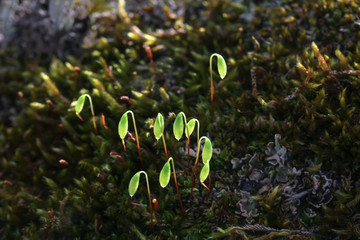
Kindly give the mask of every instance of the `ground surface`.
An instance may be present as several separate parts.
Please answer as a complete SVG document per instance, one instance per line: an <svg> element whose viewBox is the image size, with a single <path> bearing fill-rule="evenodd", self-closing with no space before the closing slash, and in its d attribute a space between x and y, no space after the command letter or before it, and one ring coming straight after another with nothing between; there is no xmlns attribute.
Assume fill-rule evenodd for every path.
<svg viewBox="0 0 360 240"><path fill-rule="evenodd" d="M1 0L0 102L0 239L205 239L209 238L232 239L358 239L360 235L360 168L360 110L360 42L360 5L355 1L230 1L224 0L196 1L127 1L125 6L112 1L66 1L63 6L57 6L54 1L26 1L10 6ZM199 136L207 136L212 141L213 153L210 163L210 192L199 183L199 172L203 166L201 155L191 198L192 170L197 152L197 127L190 138L190 168L188 164L186 136L179 141L174 138L173 125L176 115L182 111L189 119L196 118L200 123ZM159 111L164 117L164 136L169 157L173 157L180 194L186 217L182 215L173 176L165 189L159 185L159 174L166 160L162 138L156 141L152 128ZM126 152L118 133L118 122L127 109L134 112L143 163L139 159L136 142L129 136L125 139ZM152 230L145 178L141 175L138 192L131 198L127 187L132 176L140 170L147 171L152 197L159 201ZM214 91L214 111L211 115L209 57L214 52L221 54L227 63L227 76L222 80L218 74L215 60L213 65ZM90 105L87 99L81 114L83 122L75 114L76 99L84 93L91 96L94 109L97 131L93 127ZM129 117L129 131L135 137L133 122Z"/></svg>

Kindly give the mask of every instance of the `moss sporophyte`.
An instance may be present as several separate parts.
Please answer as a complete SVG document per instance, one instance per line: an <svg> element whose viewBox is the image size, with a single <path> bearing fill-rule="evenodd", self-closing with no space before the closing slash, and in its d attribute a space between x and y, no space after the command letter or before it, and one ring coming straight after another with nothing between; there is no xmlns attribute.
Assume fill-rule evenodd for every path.
<svg viewBox="0 0 360 240"><path fill-rule="evenodd" d="M191 193L191 197L193 197L194 176L197 168L199 158L200 148L200 144L203 139L205 140L204 146L202 152L202 160L204 164L200 174L200 181L203 186L209 190L210 188L205 185L204 182L209 175L209 178L209 183L210 181L210 176L209 174L210 170L210 163L209 165L212 155L212 144L210 140L206 137L205 136L201 137L198 143L197 150L197 154L195 162L192 173L192 180Z"/></svg>
<svg viewBox="0 0 360 240"><path fill-rule="evenodd" d="M222 80L225 77L227 73L227 67L226 63L224 59L221 55L217 53L213 53L210 57L210 71L211 89L211 116L213 116L214 107L213 104L213 97L214 89L213 85L212 66L212 60L215 55L217 58L217 66L218 72Z"/></svg>
<svg viewBox="0 0 360 240"><path fill-rule="evenodd" d="M93 120L93 124L96 135L98 133L96 124L95 119L95 117L93 107L91 96L87 94L82 94L77 100L75 108L76 115L83 121L83 119L80 115L80 113L82 110L85 102L86 96L89 100L89 102L91 110Z"/></svg>
<svg viewBox="0 0 360 240"><path fill-rule="evenodd" d="M165 152L166 156L166 159L169 159L167 151L165 139L164 134L164 119L161 113L158 113L157 117L156 117L153 130L156 140L160 140L158 139L162 138Z"/></svg>
<svg viewBox="0 0 360 240"><path fill-rule="evenodd" d="M174 164L174 161L172 157L170 157L166 163L164 165L160 173L159 178L159 182L161 186L161 187L165 188L168 184L170 180L171 170L170 161L172 164L174 180L178 196L182 212L183 216L186 217L186 215L183 207L181 198L177 182L176 172Z"/></svg>
<svg viewBox="0 0 360 240"><path fill-rule="evenodd" d="M194 179L195 171L197 167L200 149L200 140L204 138L208 140L209 141L205 141L205 145L203 151L203 157L204 155L204 150L205 152L205 157L209 150L210 151L212 155L212 148L210 140L206 137L201 137L203 138L199 139L199 134L200 124L198 120L196 119L192 119L188 122L186 124L186 117L184 113L180 112L177 116L174 123L173 129L175 138L178 140L182 137L184 127L182 123L184 120L185 124L185 134L188 139L188 167L189 165L189 158L190 152L189 154L190 144L190 137L194 129L197 122L197 155L194 166L192 174L192 180L191 197L193 192ZM204 185L207 189L206 185L201 182L203 186ZM211 156L211 154L209 159L208 157L208 161L210 160ZM204 180L205 180L207 176L206 176ZM208 148L211 147L211 149ZM209 145L210 142L210 147Z"/></svg>
<svg viewBox="0 0 360 240"><path fill-rule="evenodd" d="M129 110L123 114L119 122L118 127L118 133L121 139L122 139L122 143L125 151L126 149L125 142L124 140L128 132L128 116L126 116L130 113L132 117L133 121L134 128L136 139L138 152L141 165L144 167L141 155L140 145L136 125L134 114L131 110Z"/></svg>
<svg viewBox="0 0 360 240"><path fill-rule="evenodd" d="M196 119L192 119L188 122L186 121L186 117L184 113L182 112L180 112L177 116L174 122L173 129L173 131L175 138L179 141L182 137L184 130L184 123L185 125L185 134L187 138L188 161L188 169L190 166L190 136L192 133L194 129L196 121L198 124L198 133L199 131L199 123ZM199 134L198 137L199 139Z"/></svg>
<svg viewBox="0 0 360 240"><path fill-rule="evenodd" d="M128 190L130 196L133 197L134 195L137 191L139 183L141 173L143 173L145 176L146 181L149 201L150 217L152 229L154 230L153 219L152 205L150 188L149 185L148 176L146 172L144 171L140 171L135 174L134 174L129 183Z"/></svg>

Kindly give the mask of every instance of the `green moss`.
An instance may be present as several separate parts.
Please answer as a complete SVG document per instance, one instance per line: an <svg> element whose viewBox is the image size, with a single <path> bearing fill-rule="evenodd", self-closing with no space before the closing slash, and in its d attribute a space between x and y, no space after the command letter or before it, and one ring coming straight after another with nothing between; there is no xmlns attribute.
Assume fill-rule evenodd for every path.
<svg viewBox="0 0 360 240"><path fill-rule="evenodd" d="M261 235L245 230L234 231L228 228L235 225L258 224L275 228L302 229L315 229L319 234L340 236L346 239L358 238L358 179L360 159L359 90L359 53L358 4L354 1L305 1L286 1L281 6L268 2L186 1L186 10L177 1L174 5L157 2L136 4L126 1L126 9L131 20L105 12L100 16L92 15L91 27L95 32L92 42L90 33L81 55L58 59L38 56L33 60L16 56L11 48L0 50L0 152L0 226L0 239L70 239L76 237L83 239L134 239L139 238L160 239L164 238L203 239L208 237L220 227L224 229L222 237L253 237ZM177 113L183 111L190 118L200 119L200 135L210 137L215 151L211 163L212 190L209 194L197 181L191 200L191 169L187 169L186 139L176 141L170 133L174 119L172 112ZM185 209L189 218L182 218L175 189L171 183L164 193L157 181L161 168L165 162L161 143L156 145L151 127L158 112L164 115L165 138L170 156L175 160L178 182ZM147 196L144 188L138 188L143 192L130 199L126 191L131 176L140 169L148 172L152 195L160 203L153 233L150 225ZM136 117L144 166L140 165L136 143L128 137L125 152L117 133L117 125L122 114L128 110L133 111ZM229 69L226 78L215 80L214 117L211 116L209 73L209 57L212 52L221 52ZM84 122L75 117L75 100L82 94L92 95L98 135L94 131L89 108L82 111ZM103 1L97 1L88 13L104 8ZM191 137L191 149L196 153L196 137ZM143 48L144 43L150 46L152 57ZM102 113L105 117L107 130L101 119ZM281 138L274 141L274 134L280 134ZM62 158L68 165L60 164ZM193 155L189 163L196 161Z"/></svg>

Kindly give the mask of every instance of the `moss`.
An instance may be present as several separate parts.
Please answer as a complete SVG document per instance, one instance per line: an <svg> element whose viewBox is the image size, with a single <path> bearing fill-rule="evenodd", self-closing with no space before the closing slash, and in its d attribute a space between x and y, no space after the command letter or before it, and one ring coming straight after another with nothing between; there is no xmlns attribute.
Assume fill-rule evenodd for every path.
<svg viewBox="0 0 360 240"><path fill-rule="evenodd" d="M52 57L53 45L49 46L49 54L30 59L10 48L0 49L0 145L0 212L0 239L53 239L84 238L105 239L165 238L202 239L210 236L237 237L276 236L276 229L307 230L312 236L351 239L358 237L359 185L359 124L359 32L357 20L359 9L356 1L284 1L280 4L267 1L241 2L213 1L186 1L186 7L178 2L143 2L140 6L131 1L126 3L127 16L113 7L109 12L101 0L86 11L92 30L87 32L80 55ZM210 137L215 151L211 165L211 193L197 183L191 200L191 170L187 169L186 140L175 141L171 131L175 113L181 112L200 121L200 135ZM136 117L144 168L148 172L153 198L157 198L159 206L154 232L150 226L146 188L138 188L145 193L129 198L127 188L131 176L141 169L136 143L127 137L124 152L116 127L125 110L132 110ZM151 127L158 112L163 114L165 122L165 136L169 153L174 159L182 199L188 218L182 218L174 186L162 190L156 180L165 159L161 143L156 143ZM212 52L220 52L227 62L229 74L222 80L215 74L214 116L211 117L208 59ZM99 134L94 133L89 107L85 103L82 122L75 115L75 99L86 93L92 96ZM288 230L286 240L303 234ZM196 152L196 138L192 136L190 148ZM22 24L15 24L16 32L23 32ZM152 52L152 56L142 47L145 43ZM101 113L105 116L107 129L101 119ZM253 224L240 230L233 227ZM101 11L101 15L92 15L96 9ZM45 49L44 41L35 41ZM65 160L69 165L62 165L58 160ZM40 38L34 31L30 37ZM82 40L84 32L76 37Z"/></svg>

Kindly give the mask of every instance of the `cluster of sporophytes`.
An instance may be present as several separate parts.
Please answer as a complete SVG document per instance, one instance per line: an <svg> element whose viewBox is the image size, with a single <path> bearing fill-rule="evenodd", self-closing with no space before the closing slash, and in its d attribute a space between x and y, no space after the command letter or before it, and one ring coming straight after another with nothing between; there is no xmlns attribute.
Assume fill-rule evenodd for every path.
<svg viewBox="0 0 360 240"><path fill-rule="evenodd" d="M187 138L188 164L188 169L190 166L190 138L197 122L197 151L195 163L192 172L191 197L193 197L193 191L195 176L195 172L197 169L199 158L201 140L205 140L202 152L203 167L199 175L200 183L210 192L211 177L210 176L210 162L212 155L212 146L211 141L206 136L199 137L200 122L196 119L192 119L187 123L185 113L180 112L176 117L173 127L173 132L175 137L178 141L182 138L185 128L185 134ZM180 205L183 216L186 217L185 211L182 202L176 176L176 172L173 158L168 156L168 152L164 135L164 119L161 113L158 113L153 126L153 132L156 140L162 139L165 153L167 161L164 165L160 173L159 178L160 185L164 188L168 185L170 179L171 171L170 162L172 163L172 167L175 184ZM144 164L142 159L139 139L134 114L130 109L122 115L118 125L118 133L122 141L123 146L125 151L126 149L124 138L128 135L132 136L130 132L128 132L128 114L131 114L133 122L139 158L142 168L144 168ZM139 183L141 173L145 174L148 192L151 224L153 230L153 214L150 188L147 173L143 170L136 173L131 179L129 183L129 194L131 197L136 193ZM222 79L226 76L227 70L226 62L222 56L216 53L215 53L210 56L210 78L211 86L210 90L211 94L211 115L213 115L213 92L212 61L213 57L216 56L218 60L217 61L218 71ZM95 133L98 134L92 100L89 94L83 94L76 100L75 111L76 115L82 120L80 113L83 109L86 97L89 100ZM204 182L209 176L209 187L204 184ZM147 46L147 50L151 55L151 50ZM102 126L106 127L105 122Z"/></svg>
<svg viewBox="0 0 360 240"><path fill-rule="evenodd" d="M190 166L190 137L194 130L197 123L197 154L192 172L191 193L191 199L193 196L193 191L195 176L195 172L197 169L200 153L200 145L203 139L205 141L202 151L202 157L203 165L199 177L200 183L210 192L211 177L210 176L210 162L212 155L212 144L208 137L203 136L199 139L200 124L197 119L192 119L187 122L185 113L181 112L176 116L173 126L173 134L178 142L184 134L184 129L187 140L187 151L188 169ZM169 184L172 168L177 193L182 213L185 218L186 216L177 181L174 159L168 155L164 133L164 116L159 112L154 122L153 129L153 133L156 140L162 139L165 153L167 161L162 168L159 175L159 184L164 188ZM139 139L134 114L130 109L122 115L118 125L118 133L121 139L125 151L126 151L125 138L129 134L134 141L136 140L139 158L142 168L144 168L144 164L142 159ZM128 190L131 197L135 194L138 188L141 172L145 175L149 200L150 216L152 229L154 230L152 204L150 187L147 173L142 170L135 174L130 180ZM90 106L95 133L98 134L92 100L89 94L83 94L76 100L75 111L76 115L83 121L83 118L79 115L83 109L86 98L88 98ZM210 59L214 56L218 56L221 60L218 61L219 72L222 72L222 78L226 73L226 65L224 59L218 54L213 54ZM131 114L134 126L135 135L135 139L133 138L131 133L128 130L128 114ZM211 101L213 91L212 76L211 78ZM204 182L209 176L209 186L205 185ZM60 160L67 163L60 163L68 166L68 163L64 160ZM104 119L101 124L106 127ZM210 66L210 73L212 68Z"/></svg>
<svg viewBox="0 0 360 240"><path fill-rule="evenodd" d="M187 123L185 114L181 111L176 118L173 127L173 132L175 137L178 141L183 137L184 128L188 139L188 161L189 159L189 140L196 123L198 124L197 154L192 174L191 196L193 195L194 177L195 171L197 167L199 157L201 140L205 138L205 143L202 152L202 158L204 165L200 173L200 183L210 191L210 188L205 185L204 181L208 178L210 170L210 162L212 155L212 145L210 140L204 136L199 139L199 121L196 119L192 119ZM172 168L174 179L176 189L180 205L183 216L186 217L186 214L183 205L178 185L175 166L173 158L168 156L164 134L164 119L161 113L158 113L153 126L153 132L156 140L163 139L164 149L167 161L162 168L159 175L159 183L164 189L169 184L171 173L171 168ZM131 197L136 193L139 183L141 173L145 174L148 193L150 213L151 223L153 230L153 216L151 194L148 177L147 173L143 170L136 173L131 179L129 183L129 194ZM127 132L127 122L122 118L119 123L119 135L123 140L124 134L120 135L122 133Z"/></svg>

